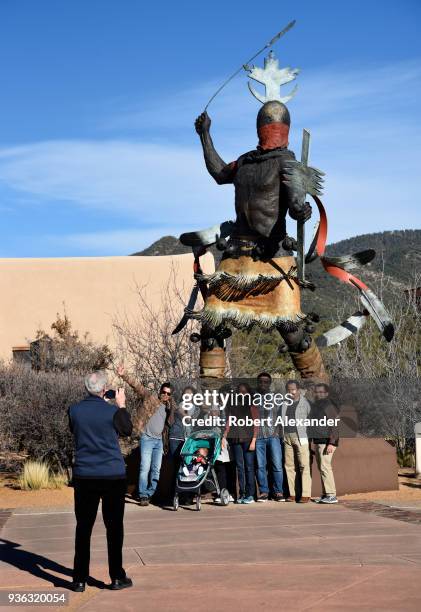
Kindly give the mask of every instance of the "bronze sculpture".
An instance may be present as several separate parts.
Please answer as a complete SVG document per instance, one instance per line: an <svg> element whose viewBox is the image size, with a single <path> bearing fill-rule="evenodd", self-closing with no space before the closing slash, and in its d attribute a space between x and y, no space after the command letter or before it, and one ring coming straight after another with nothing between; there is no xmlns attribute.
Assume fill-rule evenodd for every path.
<svg viewBox="0 0 421 612"><path fill-rule="evenodd" d="M265 60L263 69L245 65L249 77L265 85L265 96L260 95L249 84L250 92L264 104L257 114L258 146L230 163L224 162L215 149L210 133L211 120L206 110L196 119L195 127L200 138L207 170L217 183L234 185L236 218L234 222L228 221L207 230L182 234L179 241L192 247L195 257L195 278L197 283L184 316L175 333L191 318L201 321L201 333L192 335L192 341L201 340L201 376L223 377L225 364L224 354L226 338L231 334L230 326L247 330L256 325L266 329L277 329L285 342L280 351L289 352L294 366L303 378L327 379L318 345L326 346L340 341L361 327L368 314L372 314L387 341L393 337L393 326L382 304L367 286L349 272L356 266L367 263L375 256L374 251L369 250L347 257L327 258L324 253L327 230L326 214L320 199L323 172L308 166L309 133L304 131L301 161L296 161L294 153L288 149L290 114L285 104L295 92L281 98L279 91L281 86L295 79L298 69L280 68L272 51ZM319 256L326 271L336 277L357 287L364 307L340 326L323 335L316 344L312 337L317 316L302 313L300 302L300 289L315 289L305 278L305 265ZM304 251L304 224L311 218L312 208L306 200L308 194L312 197L320 213L320 224L307 256ZM224 253L215 274L207 275L202 274L199 258L212 243ZM297 240L286 235L286 214L297 222ZM204 299L202 311L193 311L199 289ZM297 250L297 260L291 255Z"/></svg>

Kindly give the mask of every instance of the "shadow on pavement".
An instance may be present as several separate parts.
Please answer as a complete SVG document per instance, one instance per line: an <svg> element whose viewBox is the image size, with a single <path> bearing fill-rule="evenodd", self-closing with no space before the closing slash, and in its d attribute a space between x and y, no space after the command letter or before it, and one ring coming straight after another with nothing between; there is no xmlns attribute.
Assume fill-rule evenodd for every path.
<svg viewBox="0 0 421 612"><path fill-rule="evenodd" d="M62 574L67 577L72 577L72 570L56 562L41 555L27 551L21 548L19 543L14 542L0 538L0 560L13 566L20 570L25 571L35 576L51 583L56 587L69 589L71 585L72 580L66 580L48 572L51 571ZM103 582L90 577L87 584L101 588L106 588Z"/></svg>

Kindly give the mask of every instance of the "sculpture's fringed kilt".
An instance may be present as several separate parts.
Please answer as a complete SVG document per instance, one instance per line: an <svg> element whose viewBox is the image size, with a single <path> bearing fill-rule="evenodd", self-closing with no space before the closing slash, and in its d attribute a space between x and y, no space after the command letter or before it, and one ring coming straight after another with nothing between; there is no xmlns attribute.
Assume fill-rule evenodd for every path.
<svg viewBox="0 0 421 612"><path fill-rule="evenodd" d="M278 286L280 282L286 278L292 279L297 278L296 268L292 268L286 275L278 272L274 274L246 274L242 273L236 274L228 273L220 269L212 274L196 274L195 279L199 281L204 281L208 284L209 290L213 292L219 299L226 301L236 301L248 296L254 296L271 292Z"/></svg>
<svg viewBox="0 0 421 612"><path fill-rule="evenodd" d="M305 318L300 306L300 290L296 280L296 263L293 257L274 258L271 262L255 261L249 256L242 256L235 258L224 258L214 274L197 277L208 282L208 292L204 307L201 311L193 313L193 317L214 328L224 323L230 324L239 329L246 329L256 325L264 329L279 327L294 329L299 322Z"/></svg>

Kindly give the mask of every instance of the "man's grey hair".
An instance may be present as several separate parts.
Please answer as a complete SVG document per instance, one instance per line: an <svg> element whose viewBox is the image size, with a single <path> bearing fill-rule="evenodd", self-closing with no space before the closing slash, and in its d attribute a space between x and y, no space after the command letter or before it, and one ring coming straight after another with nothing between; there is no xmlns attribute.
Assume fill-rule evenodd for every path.
<svg viewBox="0 0 421 612"><path fill-rule="evenodd" d="M108 382L108 378L106 372L102 371L98 371L90 373L86 376L84 380L86 389L90 394L95 395L99 395L106 387Z"/></svg>

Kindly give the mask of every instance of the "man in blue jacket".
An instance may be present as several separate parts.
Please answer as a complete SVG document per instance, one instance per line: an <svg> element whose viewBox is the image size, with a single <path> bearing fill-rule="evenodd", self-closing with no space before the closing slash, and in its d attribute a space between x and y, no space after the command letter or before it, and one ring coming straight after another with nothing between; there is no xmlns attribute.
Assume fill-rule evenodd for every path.
<svg viewBox="0 0 421 612"><path fill-rule="evenodd" d="M125 407L125 393L123 388L116 390L115 405L103 399L107 388L107 376L105 372L93 372L85 377L85 386L89 395L79 403L69 407L69 424L74 436L75 454L73 473L76 524L75 552L72 589L77 592L83 592L89 575L90 549L90 540L100 500L102 504L102 513L107 535L109 570L112 590L118 590L132 586L132 580L127 577L122 565L122 552L124 532L123 527L126 487L126 472L125 465L118 442L118 435L130 436L133 428L130 416Z"/></svg>

